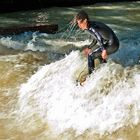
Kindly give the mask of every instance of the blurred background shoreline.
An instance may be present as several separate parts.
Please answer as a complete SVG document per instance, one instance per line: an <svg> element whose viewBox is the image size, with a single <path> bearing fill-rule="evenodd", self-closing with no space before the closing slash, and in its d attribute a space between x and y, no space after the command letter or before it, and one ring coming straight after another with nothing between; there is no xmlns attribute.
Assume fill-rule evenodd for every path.
<svg viewBox="0 0 140 140"><path fill-rule="evenodd" d="M29 10L38 10L43 8L60 7L66 7L77 6L88 5L100 3L112 3L116 2L114 3L121 2L131 2L140 1L138 0L1 0L0 3L0 12L3 13L10 12Z"/></svg>

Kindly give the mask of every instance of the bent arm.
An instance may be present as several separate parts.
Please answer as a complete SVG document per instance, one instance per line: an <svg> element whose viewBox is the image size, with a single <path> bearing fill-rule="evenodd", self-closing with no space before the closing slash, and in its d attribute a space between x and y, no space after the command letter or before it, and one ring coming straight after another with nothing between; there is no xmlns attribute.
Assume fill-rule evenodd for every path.
<svg viewBox="0 0 140 140"><path fill-rule="evenodd" d="M90 28L89 31L90 34L95 37L97 42L96 43L98 42L102 50L106 49L104 48L104 44L102 36L96 31L92 28ZM91 44L92 44L92 43L91 42Z"/></svg>
<svg viewBox="0 0 140 140"><path fill-rule="evenodd" d="M94 41L90 42L92 43L86 46L91 49L97 44L97 41L94 37L93 40Z"/></svg>

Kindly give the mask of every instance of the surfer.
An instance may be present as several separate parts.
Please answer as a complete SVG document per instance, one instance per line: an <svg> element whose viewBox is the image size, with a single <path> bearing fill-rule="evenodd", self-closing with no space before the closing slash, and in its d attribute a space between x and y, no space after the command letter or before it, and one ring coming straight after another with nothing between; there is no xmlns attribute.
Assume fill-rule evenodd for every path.
<svg viewBox="0 0 140 140"><path fill-rule="evenodd" d="M87 45L83 48L82 49L84 53L87 56L88 60L88 73L91 74L95 68L94 60L98 58L100 61L100 63L106 63L107 61L106 62L108 55L109 55L116 52L118 50L119 46L119 41L116 35L110 27L105 24L101 22L95 21L90 21L88 14L84 11L82 10L78 12L78 13L75 17L75 19L74 19L78 26L81 30L85 30L86 31L92 36L93 40L90 45Z"/></svg>

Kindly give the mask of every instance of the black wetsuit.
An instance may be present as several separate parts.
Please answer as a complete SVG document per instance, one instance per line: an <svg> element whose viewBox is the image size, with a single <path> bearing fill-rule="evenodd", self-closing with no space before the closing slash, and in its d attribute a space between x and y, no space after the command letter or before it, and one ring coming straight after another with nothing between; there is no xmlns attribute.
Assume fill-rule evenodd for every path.
<svg viewBox="0 0 140 140"><path fill-rule="evenodd" d="M108 55L113 53L117 51L119 47L119 41L117 37L110 27L109 27L103 23L95 21L90 21L89 24L89 28L85 30L88 31L91 35L92 37L93 35L93 40L91 44L87 46L89 47L88 48L92 49L92 54L91 52L88 56L88 62L89 74L91 74L94 69L95 65L94 67L94 59L99 58L101 62L104 62L101 56L102 52L105 49L106 50ZM95 44L98 42L98 45Z"/></svg>

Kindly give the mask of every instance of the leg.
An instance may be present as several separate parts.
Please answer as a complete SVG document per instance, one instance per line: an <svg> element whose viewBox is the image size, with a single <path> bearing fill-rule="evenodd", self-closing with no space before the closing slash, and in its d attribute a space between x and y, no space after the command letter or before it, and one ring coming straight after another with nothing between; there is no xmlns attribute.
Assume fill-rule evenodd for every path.
<svg viewBox="0 0 140 140"><path fill-rule="evenodd" d="M91 74L94 70L95 66L94 61L95 57L94 59L94 53L93 53L89 55L88 56L88 73Z"/></svg>
<svg viewBox="0 0 140 140"><path fill-rule="evenodd" d="M105 63L107 63L106 59L103 59L102 56L102 49L100 47L95 53L94 57L95 55L96 59L97 57L98 59L100 63L100 64Z"/></svg>

